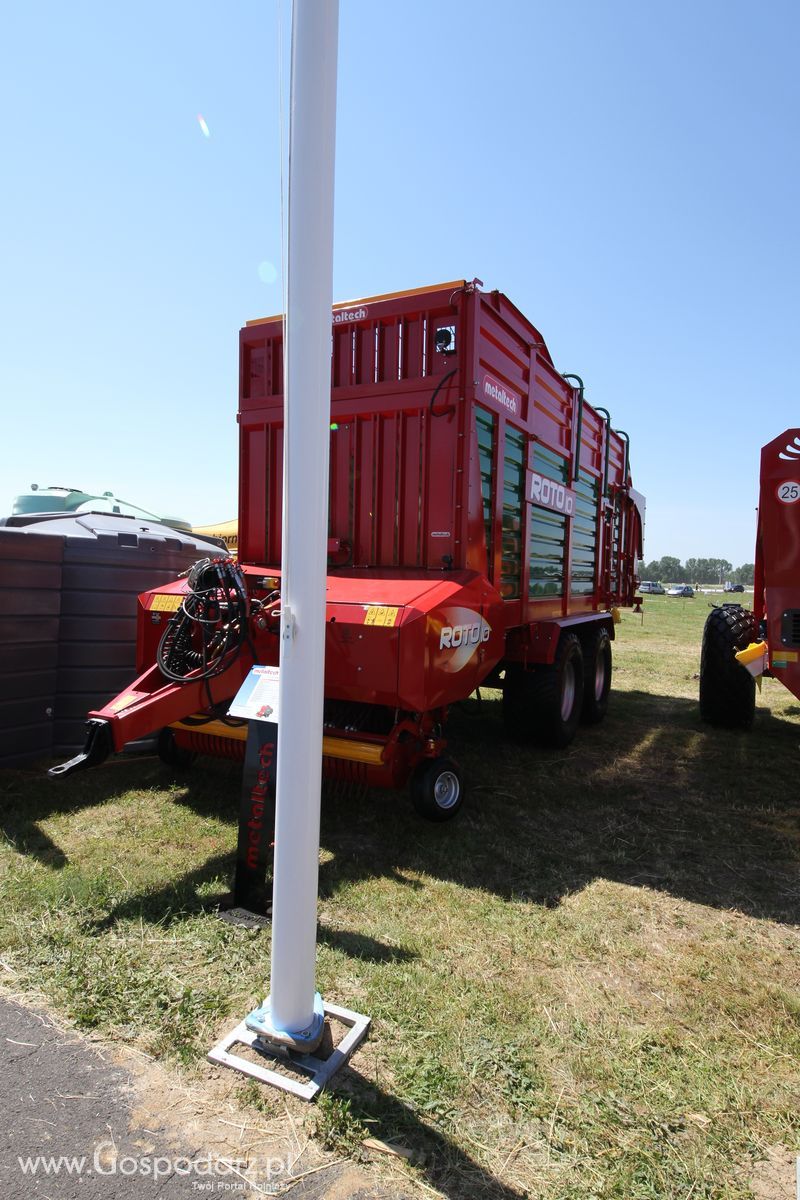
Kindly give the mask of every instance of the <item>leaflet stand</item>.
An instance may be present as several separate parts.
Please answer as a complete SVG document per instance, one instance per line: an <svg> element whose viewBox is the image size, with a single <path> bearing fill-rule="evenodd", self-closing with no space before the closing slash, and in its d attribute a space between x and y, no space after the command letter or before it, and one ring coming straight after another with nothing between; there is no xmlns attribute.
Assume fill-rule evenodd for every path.
<svg viewBox="0 0 800 1200"><path fill-rule="evenodd" d="M267 882L267 872L271 864L275 809L275 788L277 761L277 722L279 669L275 667L254 666L248 674L229 710L229 715L248 720L248 730L240 808L237 852L231 905L220 912L221 918L231 924L253 927L264 926L271 917L272 884Z"/></svg>

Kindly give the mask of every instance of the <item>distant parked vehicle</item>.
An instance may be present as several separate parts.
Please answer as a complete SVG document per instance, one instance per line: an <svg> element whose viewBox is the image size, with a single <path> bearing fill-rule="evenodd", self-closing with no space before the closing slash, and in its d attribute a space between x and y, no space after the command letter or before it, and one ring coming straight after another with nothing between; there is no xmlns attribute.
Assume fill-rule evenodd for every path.
<svg viewBox="0 0 800 1200"><path fill-rule="evenodd" d="M665 590L659 582L651 581L643 581L640 585L638 590L643 594L654 594L663 595L665 594Z"/></svg>
<svg viewBox="0 0 800 1200"><path fill-rule="evenodd" d="M666 593L669 596L690 597L688 598L694 597L695 593L693 587L689 585L677 585L668 589Z"/></svg>
<svg viewBox="0 0 800 1200"><path fill-rule="evenodd" d="M738 583L725 582L723 590L726 593L737 593L744 592L744 585Z"/></svg>

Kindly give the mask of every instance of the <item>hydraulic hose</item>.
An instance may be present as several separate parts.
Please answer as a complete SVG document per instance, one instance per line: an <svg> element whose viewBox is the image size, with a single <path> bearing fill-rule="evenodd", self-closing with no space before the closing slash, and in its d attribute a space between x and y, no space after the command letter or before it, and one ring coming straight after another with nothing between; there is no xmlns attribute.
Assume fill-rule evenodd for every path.
<svg viewBox="0 0 800 1200"><path fill-rule="evenodd" d="M188 574L188 591L180 607L169 621L158 646L157 663L163 675L172 682L183 683L190 679L208 681L223 673L238 656L244 643L248 641L248 598L243 572L231 558L204 558L193 565Z"/></svg>

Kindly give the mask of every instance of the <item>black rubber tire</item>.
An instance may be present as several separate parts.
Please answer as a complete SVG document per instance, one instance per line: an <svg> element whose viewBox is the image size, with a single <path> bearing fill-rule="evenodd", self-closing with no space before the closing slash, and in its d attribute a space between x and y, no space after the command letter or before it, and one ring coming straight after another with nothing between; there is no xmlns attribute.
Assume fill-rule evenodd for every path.
<svg viewBox="0 0 800 1200"><path fill-rule="evenodd" d="M462 807L464 799L464 786L460 767L451 759L443 755L437 758L422 760L413 771L410 781L410 791L412 802L417 813L426 819L435 822L448 821L455 817Z"/></svg>
<svg viewBox="0 0 800 1200"><path fill-rule="evenodd" d="M612 656L611 639L607 629L601 626L583 639L584 675L584 689L581 713L581 721L585 724L596 724L602 721L607 713L612 675Z"/></svg>
<svg viewBox="0 0 800 1200"><path fill-rule="evenodd" d="M699 692L701 718L710 724L729 729L747 729L752 725L755 711L755 681L748 671L735 660L735 652L746 647L755 637L755 621L752 613L738 605L723 605L712 610L705 625L702 643Z"/></svg>
<svg viewBox="0 0 800 1200"><path fill-rule="evenodd" d="M554 664L526 670L514 664L506 670L503 698L503 713L506 730L512 739L524 744L531 742L553 748L563 748L572 741L580 722L584 691L584 665L581 644L576 634L568 632L561 635Z"/></svg>
<svg viewBox="0 0 800 1200"><path fill-rule="evenodd" d="M158 737L157 753L162 762L169 767L184 770L189 769L197 757L196 753L181 747L176 744L173 731L168 727L164 727Z"/></svg>

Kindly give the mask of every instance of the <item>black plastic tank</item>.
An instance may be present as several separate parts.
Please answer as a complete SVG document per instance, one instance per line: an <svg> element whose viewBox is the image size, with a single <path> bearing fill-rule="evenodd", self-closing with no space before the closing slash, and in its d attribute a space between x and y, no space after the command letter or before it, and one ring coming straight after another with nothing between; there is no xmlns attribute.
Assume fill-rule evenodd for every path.
<svg viewBox="0 0 800 1200"><path fill-rule="evenodd" d="M223 544L132 517L89 513L73 516L40 514L10 517L0 523L0 766L16 765L44 755L72 753L84 747L86 712L100 707L135 678L137 596L141 592L175 578L200 558L225 552Z"/></svg>
<svg viewBox="0 0 800 1200"><path fill-rule="evenodd" d="M14 766L50 753L52 747L59 650L59 634L64 538L53 536L26 537L21 531L0 529L0 765Z"/></svg>

